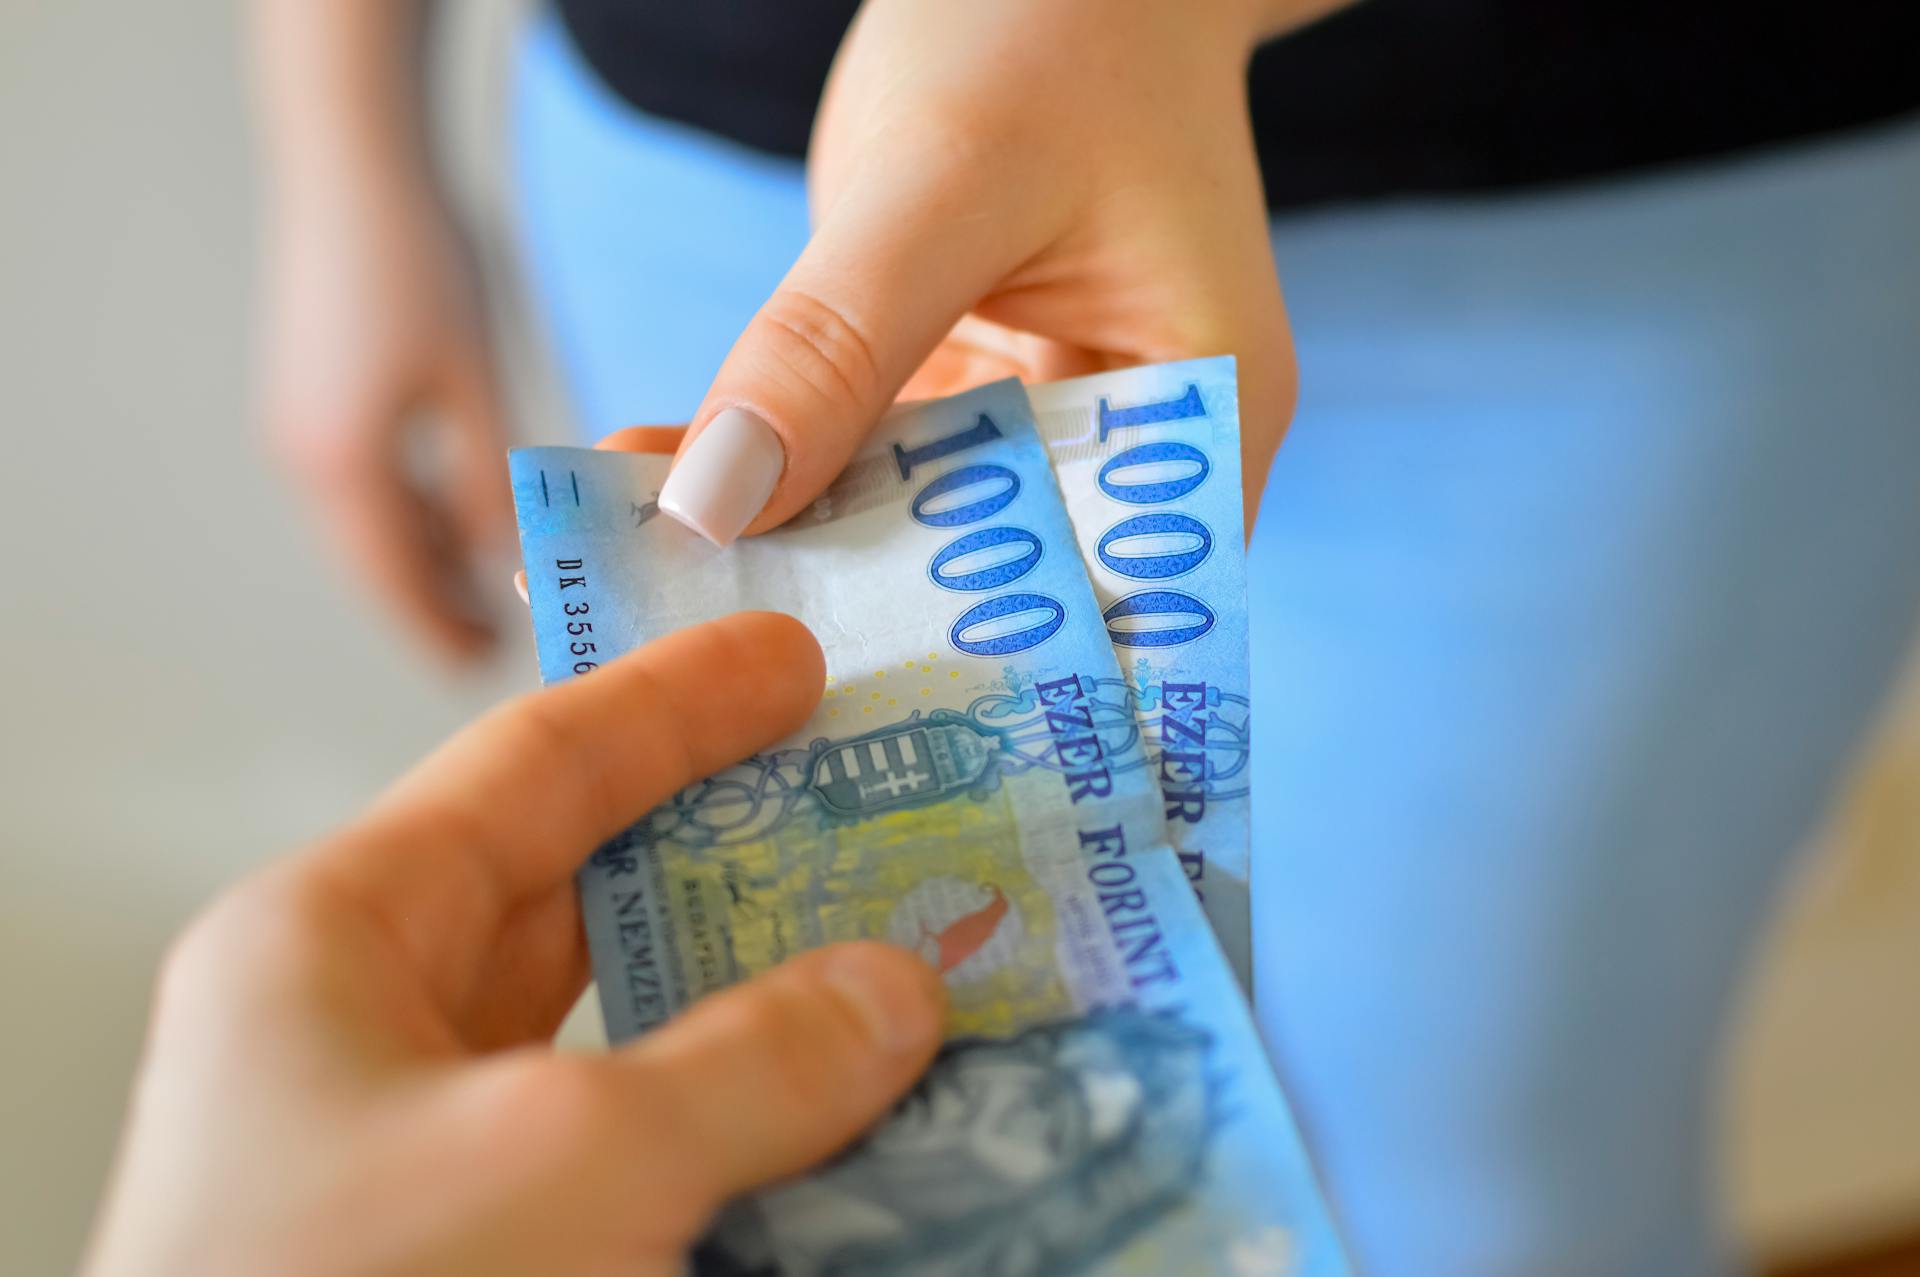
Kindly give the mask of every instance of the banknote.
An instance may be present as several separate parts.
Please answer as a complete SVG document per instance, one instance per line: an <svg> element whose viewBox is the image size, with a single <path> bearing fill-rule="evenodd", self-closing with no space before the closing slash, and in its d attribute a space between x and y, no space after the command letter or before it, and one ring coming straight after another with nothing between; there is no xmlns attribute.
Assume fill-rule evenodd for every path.
<svg viewBox="0 0 1920 1277"><path fill-rule="evenodd" d="M1243 988L1251 990L1248 767L1250 743L1249 659L1236 365L1231 356L1119 370L1028 389L1074 527L1076 540L1144 735L1149 767L1160 784L1169 839Z"/></svg>
<svg viewBox="0 0 1920 1277"><path fill-rule="evenodd" d="M808 1177L731 1205L694 1258L699 1273L937 1277L1086 1273L1346 1274L1348 1267L1294 1124L1234 980L1167 838L1161 789L1024 391L1011 381L896 412L815 505L781 530L718 551L657 511L665 458L567 449L523 449L511 461L542 675L550 681L579 676L651 637L744 607L784 610L807 622L827 652L828 692L807 726L783 743L682 791L589 858L578 882L609 1038L646 1032L695 999L808 948L849 938L884 938L916 949L941 972L951 996L947 1043L914 1092L855 1146ZM1169 682L1163 694L1181 704L1198 693Z"/></svg>

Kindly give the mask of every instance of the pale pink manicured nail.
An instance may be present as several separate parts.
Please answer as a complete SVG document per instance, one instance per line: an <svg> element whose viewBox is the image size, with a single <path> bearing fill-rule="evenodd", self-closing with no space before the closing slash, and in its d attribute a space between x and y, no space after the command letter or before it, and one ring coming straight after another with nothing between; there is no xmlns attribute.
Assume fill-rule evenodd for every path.
<svg viewBox="0 0 1920 1277"><path fill-rule="evenodd" d="M750 411L736 407L721 411L697 434L666 479L659 496L659 508L718 546L727 546L763 510L783 470L786 458L780 440L766 423Z"/></svg>

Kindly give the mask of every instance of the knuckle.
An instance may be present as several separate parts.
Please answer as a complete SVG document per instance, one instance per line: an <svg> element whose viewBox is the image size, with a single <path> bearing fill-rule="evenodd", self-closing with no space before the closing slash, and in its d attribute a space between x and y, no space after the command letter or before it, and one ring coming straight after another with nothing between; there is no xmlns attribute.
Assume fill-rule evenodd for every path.
<svg viewBox="0 0 1920 1277"><path fill-rule="evenodd" d="M765 1089L765 1100L785 1110L816 1095L823 1071L817 1064L824 1047L818 1032L815 1000L807 998L781 978L758 982L746 990L725 1009L727 1036L747 1045L763 1063L758 1084Z"/></svg>
<svg viewBox="0 0 1920 1277"><path fill-rule="evenodd" d="M784 1047L795 1038L800 1017L796 1015L792 997L775 981L763 981L743 989L720 1010L728 1036L776 1049Z"/></svg>
<svg viewBox="0 0 1920 1277"><path fill-rule="evenodd" d="M937 193L971 204L979 199L978 174L986 170L1008 175L1028 169L1033 156L1046 149L1044 132L1034 130L1026 113L1011 97L1003 103L989 105L991 109L970 109L945 113L916 131L915 148L937 160L925 169Z"/></svg>
<svg viewBox="0 0 1920 1277"><path fill-rule="evenodd" d="M160 960L155 983L156 1018L166 1019L231 1002L236 992L259 980L270 981L310 955L314 946L300 889L269 880L252 879L227 891L202 910L171 942Z"/></svg>
<svg viewBox="0 0 1920 1277"><path fill-rule="evenodd" d="M880 392L882 381L874 343L847 310L808 290L789 285L779 290L755 319L759 347L781 372L820 398L837 404L862 405L873 402Z"/></svg>
<svg viewBox="0 0 1920 1277"><path fill-rule="evenodd" d="M551 1054L530 1049L494 1060L478 1091L471 1093L461 1120L486 1135L486 1143L515 1149L516 1173L528 1182L569 1179L583 1152L604 1137L616 1102L605 1061L601 1057Z"/></svg>
<svg viewBox="0 0 1920 1277"><path fill-rule="evenodd" d="M568 789L563 800L588 813L594 822L610 827L619 824L625 812L605 759L605 749L597 746L574 716L563 710L563 699L543 690L526 694L504 713L511 734L498 756L521 761L523 774L555 778ZM485 835L484 820L473 832Z"/></svg>
<svg viewBox="0 0 1920 1277"><path fill-rule="evenodd" d="M822 983L783 970L753 986L751 994L739 1000L737 1030L764 1051L772 1064L769 1081L782 1101L801 1103L816 1099L837 1084L847 1061L865 1056L865 1032L855 1012Z"/></svg>
<svg viewBox="0 0 1920 1277"><path fill-rule="evenodd" d="M159 962L154 993L156 1019L170 1019L204 996L210 980L228 970L231 965L226 959L228 943L212 911L206 911L195 919L169 943Z"/></svg>
<svg viewBox="0 0 1920 1277"><path fill-rule="evenodd" d="M507 1085L504 1108L513 1115L530 1119L564 1145L593 1137L604 1127L612 1100L610 1075L602 1060L593 1057L557 1055L540 1058L515 1071Z"/></svg>

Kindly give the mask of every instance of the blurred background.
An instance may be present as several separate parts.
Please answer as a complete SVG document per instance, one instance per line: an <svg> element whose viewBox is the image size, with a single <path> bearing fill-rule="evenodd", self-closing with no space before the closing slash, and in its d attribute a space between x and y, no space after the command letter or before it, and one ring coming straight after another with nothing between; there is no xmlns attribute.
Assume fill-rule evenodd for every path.
<svg viewBox="0 0 1920 1277"><path fill-rule="evenodd" d="M0 1272L65 1272L77 1258L119 1124L156 962L170 934L223 883L344 818L433 742L503 694L533 685L532 643L510 643L492 668L458 682L432 670L349 582L322 547L265 456L250 408L256 193L241 61L240 6L213 0L135 6L104 0L0 0L0 404L7 445L0 536L15 574L5 592L0 658L12 672L0 726ZM1752 980L1747 1017L1728 1060L1726 1208L1757 1258L1774 1272L1920 1272L1895 1249L1920 1226L1920 673L1915 674L1842 795ZM454 7L435 53L450 165L497 267L506 267L492 164L513 0L470 0ZM560 440L565 434L537 357L505 322L521 440ZM505 563L496 603L510 610Z"/></svg>

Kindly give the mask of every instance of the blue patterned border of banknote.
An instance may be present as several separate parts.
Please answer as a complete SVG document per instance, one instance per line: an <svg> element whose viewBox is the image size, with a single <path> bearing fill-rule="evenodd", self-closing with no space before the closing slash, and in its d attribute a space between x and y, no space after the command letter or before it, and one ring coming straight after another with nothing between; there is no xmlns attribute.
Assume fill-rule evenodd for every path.
<svg viewBox="0 0 1920 1277"><path fill-rule="evenodd" d="M1251 991L1249 762L1251 717L1238 401L1235 360L1228 356L1120 370L1031 388L1029 394L1076 532L1077 542L1145 735L1149 766L1160 784L1170 840L1203 903L1210 924L1243 987Z"/></svg>
<svg viewBox="0 0 1920 1277"><path fill-rule="evenodd" d="M698 997L815 946L855 937L883 937L919 950L942 974L951 995L949 1042L925 1078L889 1118L825 1168L730 1207L695 1257L700 1273L907 1275L1222 1272L1250 1277L1347 1273L1345 1257L1238 988L1167 840L1161 788L1147 760L1132 687L1120 670L1025 394L1011 381L895 413L819 502L783 529L718 551L656 511L665 458L564 449L517 451L511 463L543 676L574 677L659 634L746 607L786 610L811 626L828 655L829 691L805 729L781 744L684 790L592 856L578 877L597 983L612 1040L643 1032Z"/></svg>

